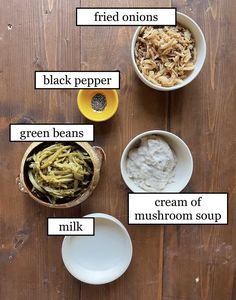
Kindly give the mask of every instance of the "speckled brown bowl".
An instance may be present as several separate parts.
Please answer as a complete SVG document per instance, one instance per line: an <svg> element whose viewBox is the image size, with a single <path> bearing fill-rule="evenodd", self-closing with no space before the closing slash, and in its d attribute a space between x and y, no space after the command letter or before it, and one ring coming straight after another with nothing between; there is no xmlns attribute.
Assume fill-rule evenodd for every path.
<svg viewBox="0 0 236 300"><path fill-rule="evenodd" d="M77 144L86 151L89 155L91 159L93 166L93 175L90 183L84 191L79 197L73 198L69 201L64 203L58 204L52 204L43 200L31 191L32 185L29 180L27 172L28 170L27 162L27 158L34 152L38 149L40 150L48 146L50 144L47 142L34 142L29 146L24 154L21 162L20 173L16 180L18 187L21 192L29 194L32 199L45 206L52 208L66 208L73 207L79 204L88 198L92 193L96 187L99 181L100 177L100 172L102 164L105 159L105 154L102 148L97 146L92 147L89 143L85 142L72 142L66 144Z"/></svg>

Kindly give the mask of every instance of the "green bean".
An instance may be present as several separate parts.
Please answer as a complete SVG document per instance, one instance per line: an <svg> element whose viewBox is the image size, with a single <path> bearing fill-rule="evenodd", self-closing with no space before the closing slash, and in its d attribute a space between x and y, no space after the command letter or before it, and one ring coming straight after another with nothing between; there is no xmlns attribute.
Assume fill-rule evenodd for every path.
<svg viewBox="0 0 236 300"><path fill-rule="evenodd" d="M72 197L76 197L84 191L88 186L91 180L93 171L91 158L89 156L83 149L78 146L77 147L70 145L64 145L61 143L56 143L30 156L27 160L29 163L28 177L32 185L32 192L54 204L60 201L70 201Z"/></svg>

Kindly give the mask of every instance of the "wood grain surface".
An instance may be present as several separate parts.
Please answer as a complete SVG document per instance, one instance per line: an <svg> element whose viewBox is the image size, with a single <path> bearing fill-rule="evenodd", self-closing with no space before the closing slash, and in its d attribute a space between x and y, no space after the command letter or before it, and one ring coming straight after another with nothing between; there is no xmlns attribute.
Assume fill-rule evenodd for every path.
<svg viewBox="0 0 236 300"><path fill-rule="evenodd" d="M183 0L128 0L124 1L72 0L0 0L0 113L1 185L0 208L0 299L9 300L64 300L236 300L236 244L235 165L235 146L236 80L234 74L236 67L235 51L236 45L235 19L236 3L232 0L187 1ZM42 207L17 190L15 179L19 173L21 158L29 143L9 143L8 123L36 123L87 122L78 111L76 103L76 91L52 91L34 90L34 70L121 70L120 103L118 113L109 121L95 125L95 144L103 147L107 155L100 182L94 194L80 206L64 210L55 210ZM229 224L220 226L127 226L127 189L121 178L119 164L122 151L129 140L137 134L150 129L164 129L175 133L185 140L192 152L194 161L194 173L185 191L194 192L211 192L224 191L229 193ZM204 32L207 44L207 58L201 73L190 85L172 93L157 92L145 86L136 76L131 63L130 46L135 27L75 27L75 7L109 7L113 6L142 7L174 6L197 21ZM103 212L113 215L122 221L131 235L134 253L132 263L124 276L112 283L100 286L92 286L79 282L70 275L63 265L61 257L62 237L47 237L47 217L79 217L92 212Z"/></svg>
<svg viewBox="0 0 236 300"><path fill-rule="evenodd" d="M201 73L189 86L170 95L170 121L169 130L181 136L188 144L192 152L194 163L194 171L191 181L185 191L195 191L216 192L224 191L229 193L229 225L217 226L169 226L165 228L164 246L165 252L164 259L163 300L175 299L180 300L206 300L210 299L229 300L236 299L235 281L236 253L236 240L235 231L236 227L235 185L236 181L235 170L235 137L236 131L235 114L236 103L235 99L236 93L236 82L228 71L236 69L236 59L232 59L232 50L227 50L230 43L231 47L236 47L235 29L236 21L232 14L236 7L236 3L232 1L192 1L186 6L186 1L176 1L172 2L181 12L185 13L197 21L201 26L204 32L207 44L207 57Z"/></svg>

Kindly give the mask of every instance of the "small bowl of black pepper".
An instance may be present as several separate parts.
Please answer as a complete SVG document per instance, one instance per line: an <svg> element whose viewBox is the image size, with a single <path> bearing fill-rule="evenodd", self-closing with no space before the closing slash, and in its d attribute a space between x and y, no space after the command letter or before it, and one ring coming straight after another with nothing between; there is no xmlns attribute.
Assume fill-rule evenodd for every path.
<svg viewBox="0 0 236 300"><path fill-rule="evenodd" d="M105 90L97 89L81 89L78 94L77 99L78 108L83 116L92 121L100 122L105 121L111 118L116 112L118 108L119 100L118 94L116 90L112 89L113 90L103 89Z"/></svg>

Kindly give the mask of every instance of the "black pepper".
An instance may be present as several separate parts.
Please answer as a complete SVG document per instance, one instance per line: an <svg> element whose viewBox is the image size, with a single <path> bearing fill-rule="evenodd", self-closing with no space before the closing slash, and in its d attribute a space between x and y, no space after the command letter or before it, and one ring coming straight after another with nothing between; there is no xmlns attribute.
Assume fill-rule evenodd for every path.
<svg viewBox="0 0 236 300"><path fill-rule="evenodd" d="M102 94L98 93L92 98L91 103L92 109L95 111L103 111L105 108L107 104L106 97Z"/></svg>

